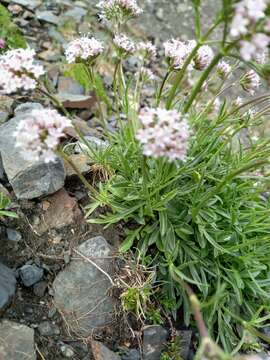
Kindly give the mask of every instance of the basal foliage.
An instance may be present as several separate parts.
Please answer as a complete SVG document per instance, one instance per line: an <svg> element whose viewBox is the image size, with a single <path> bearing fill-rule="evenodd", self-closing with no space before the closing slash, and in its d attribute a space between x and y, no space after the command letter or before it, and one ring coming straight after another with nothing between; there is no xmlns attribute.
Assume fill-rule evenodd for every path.
<svg viewBox="0 0 270 360"><path fill-rule="evenodd" d="M114 174L109 181L100 185L100 191L97 201L89 206L89 215L94 208L107 206L111 210L105 215L89 221L108 225L124 221L130 229L122 246L122 252L134 248L147 265L155 266L162 289L161 302L175 314L177 309L182 306L185 322L189 325L191 312L185 292L175 280L175 276L183 279L192 285L202 304L203 315L214 337L222 343L226 350L230 350L237 345L245 327L240 328L239 318L248 323L262 325L259 319L270 306L269 281L270 222L269 213L270 209L268 197L262 193L266 190L267 177L260 176L255 170L262 167L268 162L270 146L269 140L260 140L254 143L242 144L239 140L239 133L248 125L240 115L228 116L229 108L225 103L221 112L215 120L193 114L191 122L194 134L188 154L188 161L178 166L163 160L146 159L128 126L113 138L110 147L104 152L96 153L96 161L101 165L109 168Z"/></svg>

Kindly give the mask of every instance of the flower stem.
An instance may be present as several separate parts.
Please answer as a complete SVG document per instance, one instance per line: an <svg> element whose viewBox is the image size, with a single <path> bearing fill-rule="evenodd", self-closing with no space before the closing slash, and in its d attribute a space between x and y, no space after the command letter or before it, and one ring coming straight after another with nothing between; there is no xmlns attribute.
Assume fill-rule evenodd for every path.
<svg viewBox="0 0 270 360"><path fill-rule="evenodd" d="M166 74L165 77L164 77L158 93L157 98L157 106L159 106L161 101L163 91L166 84L172 71L169 69Z"/></svg>
<svg viewBox="0 0 270 360"><path fill-rule="evenodd" d="M61 149L60 148L57 152L59 156L69 164L74 170L82 182L85 186L90 192L91 193L95 195L98 195L98 193L94 187L89 183L81 172L67 154Z"/></svg>

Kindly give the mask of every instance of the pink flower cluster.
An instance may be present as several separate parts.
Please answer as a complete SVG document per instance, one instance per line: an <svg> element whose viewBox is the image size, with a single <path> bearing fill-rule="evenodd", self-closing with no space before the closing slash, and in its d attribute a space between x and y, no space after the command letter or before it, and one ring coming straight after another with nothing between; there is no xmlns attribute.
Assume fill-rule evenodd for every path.
<svg viewBox="0 0 270 360"><path fill-rule="evenodd" d="M65 52L66 59L68 63L73 63L77 61L84 60L92 60L94 59L104 51L103 43L93 37L91 37L83 36L83 37L76 39L72 41L68 44L66 49Z"/></svg>
<svg viewBox="0 0 270 360"><path fill-rule="evenodd" d="M143 53L144 57L145 57L150 60L154 60L156 58L157 54L157 49L155 45L154 45L149 41L147 42L140 42L137 46L137 50Z"/></svg>
<svg viewBox="0 0 270 360"><path fill-rule="evenodd" d="M196 41L192 40L184 42L177 39L172 39L164 43L165 52L165 56L169 59L170 65L175 69L180 69L183 67L184 63L196 45ZM191 62L188 68L190 71L194 68L198 70L203 70L209 65L213 58L214 54L212 49L208 45L204 45L199 48L193 62Z"/></svg>
<svg viewBox="0 0 270 360"><path fill-rule="evenodd" d="M196 45L196 41L194 40L184 42L177 39L171 39L164 43L165 55L169 60L170 61L170 65L175 69L181 69L186 59L190 54L193 49ZM193 68L191 64L190 69Z"/></svg>
<svg viewBox="0 0 270 360"><path fill-rule="evenodd" d="M246 36L250 34L250 32L254 32L256 22L266 17L265 10L266 12L268 1L266 0L242 0L236 4L235 9L235 14L232 21L231 28L231 36L236 37ZM262 53L266 47L270 44L270 37L263 33L255 33L248 39L242 40L240 43L240 52L242 57L245 61L249 61L254 58L258 53Z"/></svg>
<svg viewBox="0 0 270 360"><path fill-rule="evenodd" d="M6 47L6 43L4 39L0 38L0 49L4 49Z"/></svg>
<svg viewBox="0 0 270 360"><path fill-rule="evenodd" d="M108 20L110 20L114 18L118 18L119 16L134 17L138 17L143 11L138 5L136 0L103 0L105 1L100 1L97 5L97 7L101 9L103 17L104 17Z"/></svg>
<svg viewBox="0 0 270 360"><path fill-rule="evenodd" d="M117 36L116 34L113 40L114 43L122 55L124 53L125 55L129 54L133 54L136 50L136 46L134 42L128 38L125 34L118 34Z"/></svg>
<svg viewBox="0 0 270 360"><path fill-rule="evenodd" d="M65 136L64 132L65 128L71 126L71 121L65 117L60 115L56 110L50 109L44 109L42 110L33 110L26 119L25 118L20 122L14 135L16 138L16 147L20 147L23 151L23 154L26 159L39 161L37 160L42 159L46 164L56 159L55 151L59 145L60 139Z"/></svg>
<svg viewBox="0 0 270 360"><path fill-rule="evenodd" d="M228 77L232 70L230 63L229 65L226 61L222 61L218 63L217 68L217 74L221 77L219 78L226 79L224 78Z"/></svg>
<svg viewBox="0 0 270 360"><path fill-rule="evenodd" d="M9 50L4 54L0 56L0 94L10 94L15 92L18 90L30 90L35 89L37 82L36 80L42 75L44 74L44 70L42 66L34 62L35 51L29 48L25 49L21 49Z"/></svg>
<svg viewBox="0 0 270 360"><path fill-rule="evenodd" d="M147 108L142 110L139 116L142 125L136 135L137 140L143 145L143 153L147 156L151 156L156 158L165 157L171 161L176 160L180 160L185 161L186 159L188 147L188 142L190 135L189 125L185 117L184 117L175 110L167 110L160 108L155 109L153 108Z"/></svg>
<svg viewBox="0 0 270 360"><path fill-rule="evenodd" d="M252 95L254 94L256 89L260 86L260 78L257 73L253 70L249 70L240 80L240 84L244 90L251 94Z"/></svg>

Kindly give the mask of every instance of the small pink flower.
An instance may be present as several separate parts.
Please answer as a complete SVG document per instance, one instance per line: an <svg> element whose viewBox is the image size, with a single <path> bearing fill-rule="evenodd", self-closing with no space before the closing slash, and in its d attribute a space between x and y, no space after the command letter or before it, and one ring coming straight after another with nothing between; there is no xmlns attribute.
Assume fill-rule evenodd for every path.
<svg viewBox="0 0 270 360"><path fill-rule="evenodd" d="M171 66L175 69L181 69L185 61L192 51L193 49L196 45L196 41L194 40L184 42L177 39L172 39L168 41L167 40L164 44L165 54L166 57L169 61ZM190 70L192 67L192 63L189 68Z"/></svg>
<svg viewBox="0 0 270 360"><path fill-rule="evenodd" d="M34 110L25 118L20 122L14 135L16 138L16 146L22 149L25 158L31 160L42 160L46 163L56 160L55 152L60 142L60 139L65 136L64 129L71 126L71 121L65 117L60 115L56 110L50 109L43 109L41 110Z"/></svg>
<svg viewBox="0 0 270 360"><path fill-rule="evenodd" d="M128 38L125 34L119 34L114 37L113 41L116 46L120 52L121 54L125 54L125 55L129 54L133 54L136 50L136 46L134 42Z"/></svg>
<svg viewBox="0 0 270 360"><path fill-rule="evenodd" d="M254 94L256 89L260 86L260 78L257 73L253 70L251 70L245 74L240 80L240 84L245 91L246 91L252 95Z"/></svg>
<svg viewBox="0 0 270 360"><path fill-rule="evenodd" d="M103 0L103 1L98 2L97 7L101 9L102 14L101 14L105 19L110 20L114 19L114 18L118 19L123 20L123 18L138 17L143 11L138 5L136 0Z"/></svg>
<svg viewBox="0 0 270 360"><path fill-rule="evenodd" d="M207 45L203 45L205 46L200 47L195 57L194 63L195 63L194 67L198 70L203 70L210 65L211 62L214 56L213 50Z"/></svg>
<svg viewBox="0 0 270 360"><path fill-rule="evenodd" d="M228 77L232 70L231 65L229 64L225 61L221 61L217 66L217 72L219 76L223 79L226 79L224 78Z"/></svg>
<svg viewBox="0 0 270 360"><path fill-rule="evenodd" d="M150 41L148 42L140 42L137 47L138 50L144 53L144 56L150 59L150 60L154 60L156 58L157 54L157 50L155 45L153 45Z"/></svg>

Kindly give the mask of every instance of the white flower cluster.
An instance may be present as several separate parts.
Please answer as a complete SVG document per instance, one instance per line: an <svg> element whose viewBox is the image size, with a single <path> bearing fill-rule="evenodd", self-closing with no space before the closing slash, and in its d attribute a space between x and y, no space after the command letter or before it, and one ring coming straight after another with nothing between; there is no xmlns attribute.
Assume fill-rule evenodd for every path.
<svg viewBox="0 0 270 360"><path fill-rule="evenodd" d="M142 110L139 116L142 126L138 131L136 135L137 140L143 145L143 151L146 156L151 156L156 158L165 157L171 161L176 160L180 160L185 161L186 159L190 134L189 126L186 118L175 110L167 110L160 108L155 109L153 108L147 108Z"/></svg>
<svg viewBox="0 0 270 360"><path fill-rule="evenodd" d="M60 115L56 110L50 109L43 109L41 110L34 110L25 118L20 122L14 135L16 138L16 147L20 147L23 151L23 155L26 159L38 161L40 159L47 163L56 160L55 151L59 144L61 138L65 136L64 132L65 128L71 126L71 121L65 117Z"/></svg>
<svg viewBox="0 0 270 360"><path fill-rule="evenodd" d="M44 70L42 66L34 62L35 51L29 48L25 49L20 48L18 49L10 50L0 56L0 94L10 94L15 92L18 90L30 90L35 89L37 84L36 80L42 75L44 74Z"/></svg>
<svg viewBox="0 0 270 360"><path fill-rule="evenodd" d="M194 60L194 65L195 69L199 70L203 70L210 65L211 62L214 56L213 50L208 45L204 45L199 48Z"/></svg>
<svg viewBox="0 0 270 360"><path fill-rule="evenodd" d="M137 46L137 50L143 53L144 57L145 57L150 60L154 60L156 58L157 54L157 49L155 45L154 45L149 41L147 42L140 42Z"/></svg>
<svg viewBox="0 0 270 360"><path fill-rule="evenodd" d="M143 82L150 82L155 80L156 78L152 71L149 68L143 67L140 70L139 76L140 76Z"/></svg>
<svg viewBox="0 0 270 360"><path fill-rule="evenodd" d="M231 35L236 38L245 35L245 36L249 34L252 29L252 32L257 21L262 19L266 17L265 12L267 8L267 0L243 0L236 4L235 9L235 14L232 21L231 28ZM258 53L262 53L265 49L270 43L270 37L263 33L254 33L249 40L244 40L240 42L240 51L242 58L246 61L256 58L255 57Z"/></svg>
<svg viewBox="0 0 270 360"><path fill-rule="evenodd" d="M188 56L189 56L196 45L196 41L192 40L184 42L177 39L172 39L164 43L165 55L169 60L171 66L175 69L181 69ZM195 56L193 61L189 64L188 70L192 70L194 68L198 70L203 70L209 65L213 58L214 54L212 49L208 45L204 45L199 48Z"/></svg>
<svg viewBox="0 0 270 360"><path fill-rule="evenodd" d="M120 52L125 54L125 55L129 54L133 54L136 50L136 46L134 42L128 38L125 34L118 34L117 36L116 34L113 40L114 43Z"/></svg>
<svg viewBox="0 0 270 360"><path fill-rule="evenodd" d="M103 43L93 37L91 37L83 36L83 37L76 39L72 41L68 44L66 49L65 52L66 59L68 63L73 63L77 61L84 60L92 60L94 59L104 51Z"/></svg>
<svg viewBox="0 0 270 360"><path fill-rule="evenodd" d="M219 78L226 79L224 78L228 77L232 70L231 65L229 64L225 61L220 61L217 66L217 74L221 77Z"/></svg>
<svg viewBox="0 0 270 360"><path fill-rule="evenodd" d="M102 15L105 19L110 20L114 18L125 17L129 18L130 17L138 17L143 11L138 5L136 0L103 0L103 1L98 2L97 7L101 9Z"/></svg>
<svg viewBox="0 0 270 360"><path fill-rule="evenodd" d="M240 84L244 90L251 94L252 95L254 94L256 89L260 86L260 78L258 74L253 70L249 70L240 80Z"/></svg>
<svg viewBox="0 0 270 360"><path fill-rule="evenodd" d="M186 59L190 54L193 49L196 45L196 41L194 40L184 42L177 39L173 39L169 40L164 43L165 55L169 60L171 65L174 69L181 69ZM192 69L192 65L188 68Z"/></svg>

